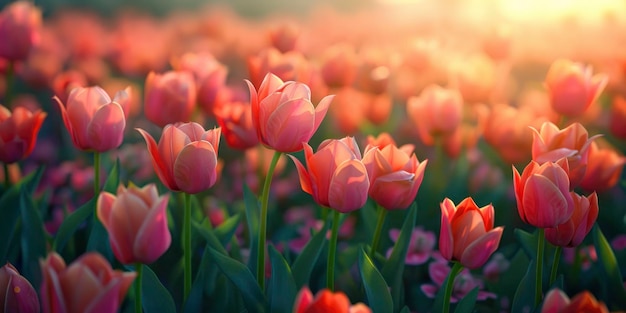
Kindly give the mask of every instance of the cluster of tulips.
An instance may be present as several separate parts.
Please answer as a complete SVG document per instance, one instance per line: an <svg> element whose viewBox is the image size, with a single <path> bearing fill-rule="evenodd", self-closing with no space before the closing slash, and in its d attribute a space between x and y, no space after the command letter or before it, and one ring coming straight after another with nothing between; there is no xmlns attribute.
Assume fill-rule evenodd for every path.
<svg viewBox="0 0 626 313"><path fill-rule="evenodd" d="M46 22L31 2L17 0L0 11L0 100L0 161L4 167L0 192L0 263L0 308L5 312L307 312L442 312L501 311L524 312L606 312L626 309L626 292L621 272L626 263L626 228L622 204L626 194L622 170L626 160L621 154L626 136L626 81L604 74L593 74L591 66L565 59L551 60L541 88L511 93L512 68L524 58L514 55L515 36L500 29L483 38L481 49L458 64L448 60L460 57L436 42L436 34L400 47L408 38L400 36L382 46L343 40L320 20L307 27L286 21L261 27L269 36L259 36L259 27L216 7L201 16L172 17L159 21L132 15L120 18L111 31L95 16L76 12L62 13ZM297 45L310 32L306 49ZM93 156L93 167L86 167L88 155ZM332 20L339 13L323 12ZM344 34L357 35L352 27Z"/></svg>

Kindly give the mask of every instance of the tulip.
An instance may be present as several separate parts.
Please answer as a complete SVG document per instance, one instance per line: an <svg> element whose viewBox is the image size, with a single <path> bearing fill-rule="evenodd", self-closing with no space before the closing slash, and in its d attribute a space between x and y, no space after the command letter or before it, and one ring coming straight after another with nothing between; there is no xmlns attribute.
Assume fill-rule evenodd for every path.
<svg viewBox="0 0 626 313"><path fill-rule="evenodd" d="M146 78L145 89L144 112L147 119L160 127L164 127L165 125L180 122L189 122L197 99L196 90L196 84L191 73L184 71L170 71L164 74L157 74L150 72Z"/></svg>
<svg viewBox="0 0 626 313"><path fill-rule="evenodd" d="M357 66L357 58L353 46L346 44L341 44L328 48L324 53L324 58L323 63L321 66L321 75L326 85L332 88L338 88L348 86L350 86L355 79Z"/></svg>
<svg viewBox="0 0 626 313"><path fill-rule="evenodd" d="M490 98L496 89L499 77L493 60L486 55L481 53L465 56L450 65L451 70L451 85L458 89L464 101L468 103L481 103L490 102Z"/></svg>
<svg viewBox="0 0 626 313"><path fill-rule="evenodd" d="M581 187L586 190L598 191L607 190L616 185L622 173L623 168L626 163L626 158L620 155L612 147L600 148L594 141L590 147L587 168L584 176L580 184Z"/></svg>
<svg viewBox="0 0 626 313"><path fill-rule="evenodd" d="M590 66L585 67L581 64L564 59L559 59L552 64L546 76L545 83L547 89L550 96L552 107L558 113L568 117L577 117L583 114L599 96L605 87L608 81L608 77L603 74L592 75L592 70Z"/></svg>
<svg viewBox="0 0 626 313"><path fill-rule="evenodd" d="M101 88L97 86L84 88L80 87L74 88L70 93L65 106L57 96L53 97L57 102L62 114L64 123L70 134L74 145L79 149L87 151L105 152L112 149L119 147L123 140L123 136L126 123L126 119L123 107L127 105L129 100L129 89L117 92L112 101L109 95Z"/></svg>
<svg viewBox="0 0 626 313"><path fill-rule="evenodd" d="M568 296L559 289L552 289L546 296L541 309L541 313L573 313L577 312L600 313L609 313L608 309L604 303L599 301L588 291L583 291L579 293L570 300Z"/></svg>
<svg viewBox="0 0 626 313"><path fill-rule="evenodd" d="M588 162L589 148L592 142L597 136L589 138L587 131L581 124L575 123L561 130L557 126L550 122L545 122L541 127L539 131L531 127L533 131L532 156L533 160L541 164L547 162L556 162L560 159L565 158L569 168L568 173L571 188L576 187L584 177Z"/></svg>
<svg viewBox="0 0 626 313"><path fill-rule="evenodd" d="M1 268L0 269L0 310L6 312L38 313L40 310L40 306L37 294L35 290L28 280L21 276L15 267L9 263L8 263Z"/></svg>
<svg viewBox="0 0 626 313"><path fill-rule="evenodd" d="M407 100L407 114L417 127L420 138L426 145L433 145L436 137L450 135L454 133L461 123L463 100L460 93L456 90L448 89L443 88L437 85L431 85L423 89L419 97L412 97Z"/></svg>
<svg viewBox="0 0 626 313"><path fill-rule="evenodd" d="M311 91L307 85L296 82L284 82L275 75L268 72L257 92L251 82L247 81L251 96L252 119L260 142L276 151L288 153L295 152L302 150L302 142L308 142L320 125L334 96L325 96L315 108L311 101Z"/></svg>
<svg viewBox="0 0 626 313"><path fill-rule="evenodd" d="M256 134L256 130L253 124L251 107L247 104L239 102L231 102L217 110L215 113L216 118L221 128L228 145L232 148L240 150L244 150L258 145L259 141Z"/></svg>
<svg viewBox="0 0 626 313"><path fill-rule="evenodd" d="M35 145L38 133L47 114L39 110L34 113L23 107L18 106L12 112L0 104L0 161L7 164L13 163L25 158L31 153Z"/></svg>
<svg viewBox="0 0 626 313"><path fill-rule="evenodd" d="M41 11L28 1L16 1L4 8L0 14L0 43L0 57L12 61L21 61L27 59L32 47L39 43L40 37L39 31L42 23L42 16Z"/></svg>
<svg viewBox="0 0 626 313"><path fill-rule="evenodd" d="M168 227L166 210L169 196L159 196L155 184L150 184L140 188L131 184L127 189L122 184L117 188L117 195L106 192L100 194L97 201L97 216L109 233L109 239L115 256L123 264L139 263L148 264L154 262L167 250L171 242L171 237Z"/></svg>
<svg viewBox="0 0 626 313"><path fill-rule="evenodd" d="M517 204L518 212L522 220L526 223L539 228L553 228L564 223L572 216L574 208L572 197L569 192L570 186L567 171L556 163L548 162L541 165L535 161L531 161L526 167L521 174L513 166L514 184L514 188Z"/></svg>
<svg viewBox="0 0 626 313"><path fill-rule="evenodd" d="M322 289L314 296L308 287L303 287L298 294L294 304L293 313L309 313L322 312L345 313L371 313L371 309L361 303L351 305L350 301L346 295L342 292L338 292L334 293L327 289Z"/></svg>
<svg viewBox="0 0 626 313"><path fill-rule="evenodd" d="M494 228L494 208L492 204L479 208L470 196L456 206L450 199L446 198L440 205L442 213L441 222L441 231L439 241L439 249L443 257L449 261L457 261L462 265L470 269L475 269L481 267L497 249L502 235L503 227L498 227Z"/></svg>
<svg viewBox="0 0 626 313"><path fill-rule="evenodd" d="M97 253L91 252L83 255L67 267L61 256L53 252L44 260L40 261L42 280L40 291L43 313L90 313L97 312L101 313L112 312L117 312L123 301L128 289L135 278L136 274L114 270L104 257Z"/></svg>
<svg viewBox="0 0 626 313"><path fill-rule="evenodd" d="M306 84L310 83L312 72L307 60L302 53L295 51L290 51L283 53L274 48L267 48L260 51L258 55L252 56L247 59L247 65L250 78L253 85L259 87L267 73L273 73L282 80L287 81L298 81Z"/></svg>
<svg viewBox="0 0 626 313"><path fill-rule="evenodd" d="M205 131L200 124L191 122L189 123L179 123L166 126L160 139L158 145L150 134L141 129L137 129L145 139L152 159L153 166L161 182L172 191L182 191L189 194L194 194L206 190L214 185L218 176L218 149L220 140L221 128Z"/></svg>
<svg viewBox="0 0 626 313"><path fill-rule="evenodd" d="M269 33L269 38L271 43L274 48L278 49L281 53L285 53L289 51L295 50L297 42L300 32L299 28L293 24L284 24L272 29Z"/></svg>
<svg viewBox="0 0 626 313"><path fill-rule="evenodd" d="M563 247L575 247L580 245L593 226L598 216L598 199L595 192L587 197L581 196L573 192L571 193L574 205L573 213L567 221L554 228L545 228L545 237L547 241L556 246Z"/></svg>

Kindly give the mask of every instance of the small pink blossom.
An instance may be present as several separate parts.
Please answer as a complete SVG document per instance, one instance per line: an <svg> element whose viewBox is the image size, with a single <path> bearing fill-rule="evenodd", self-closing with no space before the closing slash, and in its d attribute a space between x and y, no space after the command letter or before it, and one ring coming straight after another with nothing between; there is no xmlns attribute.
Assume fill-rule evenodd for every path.
<svg viewBox="0 0 626 313"><path fill-rule="evenodd" d="M474 277L466 267L456 276L450 301L451 303L455 303L464 298L472 290L477 287L482 290L483 286L483 282L479 279ZM442 286L451 269L446 262L435 261L429 264L429 274L434 284L424 284L419 287L425 295L430 298L435 298L438 291ZM496 299L496 294L489 292L479 290L477 300L481 301L489 298Z"/></svg>
<svg viewBox="0 0 626 313"><path fill-rule="evenodd" d="M434 233L429 231L424 231L422 227L417 227L412 231L407 254L405 260L405 264L410 265L419 265L427 262L431 256L436 242L436 239ZM400 229L390 229L389 234L391 239L394 243L398 240L400 233ZM389 258L394 248L389 248L387 252L387 258Z"/></svg>

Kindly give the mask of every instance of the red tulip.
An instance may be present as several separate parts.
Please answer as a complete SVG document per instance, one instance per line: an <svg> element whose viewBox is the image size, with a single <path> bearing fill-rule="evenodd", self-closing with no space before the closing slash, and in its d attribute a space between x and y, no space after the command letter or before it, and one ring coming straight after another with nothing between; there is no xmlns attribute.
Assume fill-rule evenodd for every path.
<svg viewBox="0 0 626 313"><path fill-rule="evenodd" d="M573 192L571 194L574 205L573 213L567 221L554 228L545 228L545 237L547 241L556 246L567 247L575 247L580 245L593 226L598 216L598 199L595 192L587 197L581 196Z"/></svg>
<svg viewBox="0 0 626 313"><path fill-rule="evenodd" d="M621 176L623 168L626 163L626 157L621 155L611 147L599 148L595 141L591 143L586 171L580 186L586 190L595 191L608 190L617 184Z"/></svg>
<svg viewBox="0 0 626 313"><path fill-rule="evenodd" d="M599 301L588 291L583 291L579 293L570 300L568 296L559 289L552 289L546 296L543 302L543 305L541 309L541 313L576 313L580 312L593 313L607 313L609 312L605 304Z"/></svg>
<svg viewBox="0 0 626 313"><path fill-rule="evenodd" d="M312 293L308 287L303 287L298 294L293 309L293 313L321 313L325 312L332 313L371 313L371 309L361 303L351 305L350 301L346 295L342 292L333 292L327 289L320 290L314 297Z"/></svg>
<svg viewBox="0 0 626 313"><path fill-rule="evenodd" d="M7 164L16 162L28 156L34 148L39 130L47 114L41 111L32 112L25 108L18 106L12 112L0 104L0 161Z"/></svg>
<svg viewBox="0 0 626 313"><path fill-rule="evenodd" d="M423 89L419 97L413 97L408 99L407 106L407 113L416 126L422 141L428 145L433 145L436 137L452 135L460 125L462 118L463 100L458 90L446 89L436 85L431 85Z"/></svg>
<svg viewBox="0 0 626 313"><path fill-rule="evenodd" d="M28 58L31 48L39 42L40 38L39 29L41 28L42 20L41 11L28 1L16 1L4 8L0 13L0 42L0 58L4 58L13 61L24 60Z"/></svg>
<svg viewBox="0 0 626 313"><path fill-rule="evenodd" d="M462 265L470 269L475 269L480 267L485 264L491 255L497 250L503 231L503 227L498 227L494 228L494 207L490 204L481 208L479 208L470 196L456 206L450 199L446 198L440 205L442 213L441 222L441 230L439 240L439 250L443 257L449 261L458 261Z"/></svg>
<svg viewBox="0 0 626 313"><path fill-rule="evenodd" d="M218 109L215 113L216 118L221 128L227 143L231 148L243 150L256 146L259 142L256 134L256 130L253 124L251 106L240 102L231 102Z"/></svg>
<svg viewBox="0 0 626 313"><path fill-rule="evenodd" d="M189 122L195 106L197 97L196 92L196 84L191 73L184 71L170 71L164 74L156 74L152 72L147 76L145 86L144 112L147 119L160 127L164 127L165 125L180 122Z"/></svg>
<svg viewBox="0 0 626 313"><path fill-rule="evenodd" d="M19 274L15 267L9 263L0 268L0 310L6 312L38 313L40 309L39 299L35 290L28 280Z"/></svg>

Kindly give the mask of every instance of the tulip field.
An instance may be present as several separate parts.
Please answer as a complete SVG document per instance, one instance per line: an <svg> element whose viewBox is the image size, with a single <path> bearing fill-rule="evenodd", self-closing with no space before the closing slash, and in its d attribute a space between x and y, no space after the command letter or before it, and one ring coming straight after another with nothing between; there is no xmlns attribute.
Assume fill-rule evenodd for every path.
<svg viewBox="0 0 626 313"><path fill-rule="evenodd" d="M618 1L561 1L393 0L293 2L288 5L226 3L157 12L127 7L100 11L19 0L0 4L0 266L0 311L57 313L292 312L402 312L626 312L626 156L626 4Z"/></svg>

